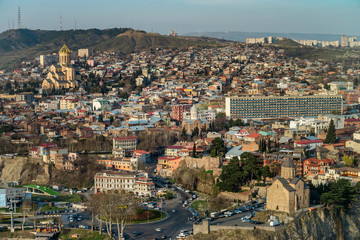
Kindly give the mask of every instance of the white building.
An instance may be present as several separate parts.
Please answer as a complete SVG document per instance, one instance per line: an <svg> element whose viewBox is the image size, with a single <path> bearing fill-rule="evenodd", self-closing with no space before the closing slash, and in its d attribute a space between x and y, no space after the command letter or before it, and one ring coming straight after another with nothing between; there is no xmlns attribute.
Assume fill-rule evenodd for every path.
<svg viewBox="0 0 360 240"><path fill-rule="evenodd" d="M111 108L110 102L108 100L101 98L97 98L95 99L94 99L92 104L93 106L93 111L99 110L99 109L103 110L107 110Z"/></svg>
<svg viewBox="0 0 360 240"><path fill-rule="evenodd" d="M143 196L155 196L155 185L149 177L148 179L148 174L143 172L112 171L105 170L100 172L95 175L94 179L95 185L95 193L102 192L108 192L118 190L124 190L135 193L136 195Z"/></svg>

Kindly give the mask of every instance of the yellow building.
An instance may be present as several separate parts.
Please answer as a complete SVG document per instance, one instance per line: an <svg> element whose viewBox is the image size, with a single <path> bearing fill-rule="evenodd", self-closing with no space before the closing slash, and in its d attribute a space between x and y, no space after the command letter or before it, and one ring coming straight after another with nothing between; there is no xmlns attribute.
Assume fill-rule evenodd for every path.
<svg viewBox="0 0 360 240"><path fill-rule="evenodd" d="M47 75L46 79L44 79L42 85L42 89L46 90L57 89L66 89L71 88L78 87L78 82L76 79L75 72L75 68L71 66L70 65L70 56L71 52L69 48L68 48L65 43L62 48L59 51L59 64L50 66L50 71Z"/></svg>

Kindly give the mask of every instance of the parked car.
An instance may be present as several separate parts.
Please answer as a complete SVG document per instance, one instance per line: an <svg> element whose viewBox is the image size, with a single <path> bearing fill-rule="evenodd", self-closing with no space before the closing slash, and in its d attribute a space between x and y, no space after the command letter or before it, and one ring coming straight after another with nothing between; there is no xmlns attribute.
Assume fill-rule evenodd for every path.
<svg viewBox="0 0 360 240"><path fill-rule="evenodd" d="M258 221L251 220L250 223L258 225L260 224L264 224L262 222Z"/></svg>

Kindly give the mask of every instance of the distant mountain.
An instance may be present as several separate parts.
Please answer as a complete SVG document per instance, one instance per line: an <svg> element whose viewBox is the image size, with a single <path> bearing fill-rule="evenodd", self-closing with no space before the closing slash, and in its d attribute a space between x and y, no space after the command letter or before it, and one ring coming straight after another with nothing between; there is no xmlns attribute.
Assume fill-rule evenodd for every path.
<svg viewBox="0 0 360 240"><path fill-rule="evenodd" d="M300 40L308 40L331 41L336 41L336 40L340 41L341 35L329 34L316 34L294 33L282 33L260 32L245 32L229 31L224 32L195 32L184 34L182 35L187 36L204 36L209 37L229 40L234 41L240 41L245 42L246 38L263 37L273 36L274 37L283 37L291 39Z"/></svg>
<svg viewBox="0 0 360 240"><path fill-rule="evenodd" d="M81 30L53 31L21 29L17 29L5 31L0 34L0 69L15 65L21 61L28 59L33 58L42 54L56 53L65 42L71 50L75 51L80 48L90 48L96 50L116 50L120 52L127 53L136 50L160 47L172 47L207 46L219 44L222 40L206 38L207 37L171 37L153 33L147 33L143 31L137 31L127 28L115 28L102 30L97 29Z"/></svg>

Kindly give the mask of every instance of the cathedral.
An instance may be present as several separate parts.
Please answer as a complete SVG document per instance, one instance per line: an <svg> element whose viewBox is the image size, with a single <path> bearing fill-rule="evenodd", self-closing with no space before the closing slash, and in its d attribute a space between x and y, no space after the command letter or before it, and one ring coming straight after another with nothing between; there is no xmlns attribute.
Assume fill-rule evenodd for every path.
<svg viewBox="0 0 360 240"><path fill-rule="evenodd" d="M42 87L43 90L60 89L64 89L73 88L78 86L78 82L76 79L75 72L75 68L70 65L70 54L71 52L69 48L68 48L65 43L62 48L59 51L59 62L57 65L53 65L50 67L50 71L47 75L46 79L43 80Z"/></svg>
<svg viewBox="0 0 360 240"><path fill-rule="evenodd" d="M310 190L309 188L302 179L295 176L295 166L291 159L287 158L281 166L281 176L276 176L271 186L267 187L267 200L266 209L271 210L280 211L290 213L294 212L300 209L309 207L310 203Z"/></svg>

